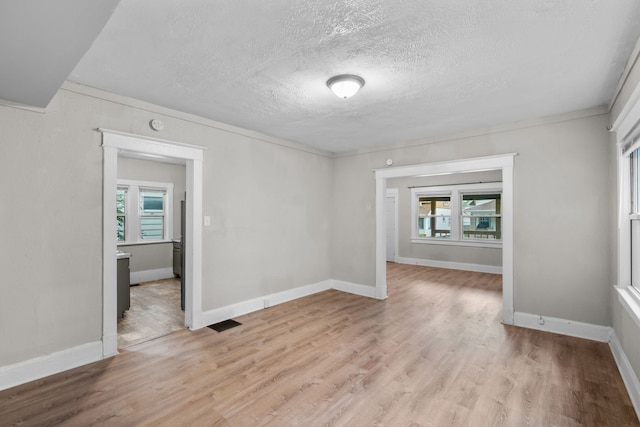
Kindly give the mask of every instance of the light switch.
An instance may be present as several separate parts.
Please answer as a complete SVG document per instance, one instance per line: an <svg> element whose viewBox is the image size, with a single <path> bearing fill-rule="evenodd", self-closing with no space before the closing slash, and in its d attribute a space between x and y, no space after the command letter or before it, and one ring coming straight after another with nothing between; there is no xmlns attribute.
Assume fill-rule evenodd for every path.
<svg viewBox="0 0 640 427"><path fill-rule="evenodd" d="M211 225L211 220L210 216L204 216L204 226L207 227Z"/></svg>

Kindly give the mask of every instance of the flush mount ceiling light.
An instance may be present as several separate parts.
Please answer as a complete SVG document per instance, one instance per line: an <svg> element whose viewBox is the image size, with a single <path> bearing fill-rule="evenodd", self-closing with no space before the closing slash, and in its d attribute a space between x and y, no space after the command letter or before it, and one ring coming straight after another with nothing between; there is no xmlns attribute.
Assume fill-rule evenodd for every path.
<svg viewBox="0 0 640 427"><path fill-rule="evenodd" d="M337 96L341 98L349 98L356 94L365 83L364 79L358 76L349 74L345 74L332 77L327 81L327 85L333 92Z"/></svg>

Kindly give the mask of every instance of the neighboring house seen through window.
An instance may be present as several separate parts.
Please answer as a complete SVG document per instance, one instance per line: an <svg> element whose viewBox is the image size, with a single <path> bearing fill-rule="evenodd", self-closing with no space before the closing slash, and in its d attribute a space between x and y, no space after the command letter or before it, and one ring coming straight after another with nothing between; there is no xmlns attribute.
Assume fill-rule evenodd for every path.
<svg viewBox="0 0 640 427"><path fill-rule="evenodd" d="M172 235L171 209L172 205L173 183L148 182L125 180L119 180L116 195L117 243L136 243L169 240Z"/></svg>
<svg viewBox="0 0 640 427"><path fill-rule="evenodd" d="M413 225L412 234L412 243L434 243L481 246L499 246L501 242L501 183L492 183L488 184L472 184L430 187L411 188Z"/></svg>

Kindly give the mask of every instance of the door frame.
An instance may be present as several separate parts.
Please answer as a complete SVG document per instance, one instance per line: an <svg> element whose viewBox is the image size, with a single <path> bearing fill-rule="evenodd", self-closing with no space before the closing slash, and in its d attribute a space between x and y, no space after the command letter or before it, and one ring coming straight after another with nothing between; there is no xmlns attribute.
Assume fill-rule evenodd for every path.
<svg viewBox="0 0 640 427"><path fill-rule="evenodd" d="M399 230L398 221L398 202L399 192L397 188L386 188L386 198L392 198L394 205L394 228L393 232L394 238L394 257L393 262L397 262L399 256L398 252L399 248L398 235ZM385 229L386 227L386 221L385 223ZM385 231L388 233L388 230ZM386 247L385 250L386 253Z"/></svg>
<svg viewBox="0 0 640 427"><path fill-rule="evenodd" d="M117 246L115 213L116 209L117 168L118 154L129 153L146 156L151 160L176 159L186 162L186 191L189 196L186 203L186 216L185 221L187 238L187 245L183 249L188 256L185 268L186 272L185 289L186 294L185 309L185 326L193 330L202 327L202 241L203 155L204 147L163 140L104 129L98 129L102 134L102 144L104 157L103 172L103 326L102 336L103 358L117 354L117 296L116 275L117 271L116 250Z"/></svg>
<svg viewBox="0 0 640 427"><path fill-rule="evenodd" d="M374 170L376 183L376 277L375 294L377 299L385 299L387 295L386 270L386 252L385 213L384 204L386 192L387 179L451 174L495 170L501 170L503 186L502 193L502 279L503 311L502 318L504 324L514 324L514 313L513 228L513 176L514 158L518 153L510 153L501 155L471 158L448 161L396 167Z"/></svg>

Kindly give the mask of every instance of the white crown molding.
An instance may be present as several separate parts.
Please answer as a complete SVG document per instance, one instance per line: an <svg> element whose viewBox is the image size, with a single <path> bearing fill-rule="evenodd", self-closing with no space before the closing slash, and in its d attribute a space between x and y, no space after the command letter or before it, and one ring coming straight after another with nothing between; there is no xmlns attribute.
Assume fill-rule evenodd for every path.
<svg viewBox="0 0 640 427"><path fill-rule="evenodd" d="M276 145L325 157L331 158L333 154L327 151L320 150L291 141L277 138L254 131L238 127L192 114L179 111L131 98L83 85L69 81L65 81L62 86L61 90L94 98L148 112L154 115L163 115L162 119L171 118L193 123L226 132L244 136L259 141ZM166 122L166 126L170 126L170 122Z"/></svg>
<svg viewBox="0 0 640 427"><path fill-rule="evenodd" d="M46 109L41 107L36 107L18 103L10 101L0 99L0 106L16 109L22 110L34 113L42 114L46 114Z"/></svg>
<svg viewBox="0 0 640 427"><path fill-rule="evenodd" d="M640 39L639 37L621 75L610 101L608 105L608 111L610 112L617 101L628 78L634 67L638 61L640 57Z"/></svg>
<svg viewBox="0 0 640 427"><path fill-rule="evenodd" d="M424 138L417 140L398 142L391 144L337 153L333 153L332 157L337 158L354 156L409 148L445 142L478 137L482 136L508 132L558 123L609 114L606 106L596 108L565 113L549 116L478 129L455 133Z"/></svg>

